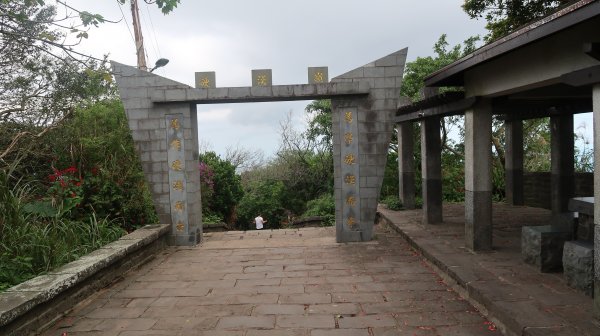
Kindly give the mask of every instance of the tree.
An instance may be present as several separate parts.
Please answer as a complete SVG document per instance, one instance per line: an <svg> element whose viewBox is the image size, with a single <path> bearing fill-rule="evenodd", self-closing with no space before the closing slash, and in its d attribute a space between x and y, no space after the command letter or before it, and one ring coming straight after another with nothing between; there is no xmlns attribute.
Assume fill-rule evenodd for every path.
<svg viewBox="0 0 600 336"><path fill-rule="evenodd" d="M6 162L11 151L26 138L38 139L70 115L79 104L104 98L109 92L111 76L104 60L94 59L77 51L76 48L83 38L88 38L89 28L109 21L100 15L77 9L60 0L51 1L37 0L16 1L0 0L0 122L4 131L0 143L5 144L0 149L0 160ZM180 0L157 0L156 5L165 13L172 11Z"/></svg>
<svg viewBox="0 0 600 336"><path fill-rule="evenodd" d="M512 32L531 21L545 16L549 14L557 8L572 1L570 0L473 0L465 0L463 7L464 11L472 18L485 18L487 22L486 28L488 29L489 35L485 37L487 41L495 40Z"/></svg>
<svg viewBox="0 0 600 336"><path fill-rule="evenodd" d="M114 22L106 19L102 15L75 8L60 0L49 1L43 0L30 0L22 1L0 0L0 33L2 37L2 45L13 46L24 48L35 49L53 58L62 59L69 57L76 60L86 59L90 57L74 49L82 40L89 37L89 28L107 22ZM148 3L155 3L160 10L166 15L176 8L181 0L158 0L154 1L143 0ZM123 5L128 0L117 0ZM59 7L61 15L57 17Z"/></svg>
<svg viewBox="0 0 600 336"><path fill-rule="evenodd" d="M210 194L203 193L203 196L211 195L208 198L202 199L203 205L203 210L207 211L212 214L220 217L229 224L235 223L235 209L243 195L243 191L240 176L236 174L235 167L231 162L222 159L214 152L205 152L199 156L200 166L201 180L204 182L203 187L208 187L212 189ZM210 174L210 180L207 179L207 174Z"/></svg>

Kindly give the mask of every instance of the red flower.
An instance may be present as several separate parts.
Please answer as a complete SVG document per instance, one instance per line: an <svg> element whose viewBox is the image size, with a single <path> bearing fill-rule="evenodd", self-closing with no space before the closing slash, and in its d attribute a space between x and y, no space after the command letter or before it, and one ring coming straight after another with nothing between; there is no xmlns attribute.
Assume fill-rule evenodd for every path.
<svg viewBox="0 0 600 336"><path fill-rule="evenodd" d="M76 167L72 166L70 167L69 167L62 172L67 173L73 174L77 172L77 171Z"/></svg>

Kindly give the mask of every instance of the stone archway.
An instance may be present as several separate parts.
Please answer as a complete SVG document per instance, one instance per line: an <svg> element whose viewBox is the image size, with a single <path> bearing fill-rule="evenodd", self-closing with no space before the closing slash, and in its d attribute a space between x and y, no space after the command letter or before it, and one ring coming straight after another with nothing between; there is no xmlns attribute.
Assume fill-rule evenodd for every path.
<svg viewBox="0 0 600 336"><path fill-rule="evenodd" d="M172 227L170 243L174 245L194 245L200 242L202 230L200 184L197 168L198 155L197 104L260 102L296 100L331 99L333 108L334 182L336 206L336 238L338 242L371 241L378 199L382 184L389 144L393 131L407 49L403 49L327 81L327 68L308 68L312 84L289 85L271 85L270 70L253 70L253 87L214 88L214 73L200 73L196 75L197 89L117 62L112 62L113 70L135 144L140 156L146 179L150 187L157 212L162 223L170 223Z"/></svg>

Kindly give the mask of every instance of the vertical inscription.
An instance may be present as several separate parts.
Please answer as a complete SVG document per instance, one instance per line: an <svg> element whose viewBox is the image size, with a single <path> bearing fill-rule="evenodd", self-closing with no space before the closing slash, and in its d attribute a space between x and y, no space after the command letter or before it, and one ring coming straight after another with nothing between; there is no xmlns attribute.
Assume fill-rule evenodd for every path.
<svg viewBox="0 0 600 336"><path fill-rule="evenodd" d="M357 230L360 224L360 207L359 184L360 184L358 159L359 157L359 148L356 140L358 136L357 108L348 108L343 110L343 114L340 119L341 127L341 171L343 179L342 184L342 215L344 223L344 227L351 230Z"/></svg>
<svg viewBox="0 0 600 336"><path fill-rule="evenodd" d="M166 115L167 135L167 157L169 170L168 174L169 178L169 184L170 210L172 222L172 231L173 235L182 234L188 233L188 219L186 187L185 166L185 148L184 135L182 124L183 118L182 114Z"/></svg>

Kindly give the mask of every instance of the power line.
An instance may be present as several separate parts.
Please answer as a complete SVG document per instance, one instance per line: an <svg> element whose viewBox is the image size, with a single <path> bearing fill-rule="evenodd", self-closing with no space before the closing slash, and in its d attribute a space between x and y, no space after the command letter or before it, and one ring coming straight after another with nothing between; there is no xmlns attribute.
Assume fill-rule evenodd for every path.
<svg viewBox="0 0 600 336"><path fill-rule="evenodd" d="M159 44L158 43L156 35L156 31L153 25L153 20L152 22L151 14L149 10L149 6L147 2L146 5L146 9L148 16L148 18L150 22L152 34L153 36L154 46L158 55L158 57L159 59L162 55Z"/></svg>
<svg viewBox="0 0 600 336"><path fill-rule="evenodd" d="M135 43L135 39L127 21L127 20L122 9L122 7L121 3L117 0L116 1L116 2L121 12L122 16L122 17L127 28L129 32L133 42Z"/></svg>

